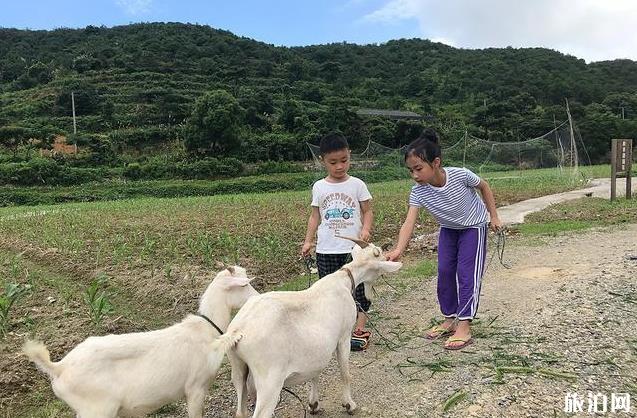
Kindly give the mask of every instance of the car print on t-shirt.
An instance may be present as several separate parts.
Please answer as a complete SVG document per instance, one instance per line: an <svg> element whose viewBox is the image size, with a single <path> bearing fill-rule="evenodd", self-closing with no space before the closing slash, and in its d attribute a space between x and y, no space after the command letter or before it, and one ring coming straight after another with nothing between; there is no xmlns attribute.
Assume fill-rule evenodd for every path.
<svg viewBox="0 0 637 418"><path fill-rule="evenodd" d="M324 216L325 220L334 219L339 219L341 218L346 220L353 216L354 210L354 208L345 208L341 209L335 208L333 208L326 211Z"/></svg>

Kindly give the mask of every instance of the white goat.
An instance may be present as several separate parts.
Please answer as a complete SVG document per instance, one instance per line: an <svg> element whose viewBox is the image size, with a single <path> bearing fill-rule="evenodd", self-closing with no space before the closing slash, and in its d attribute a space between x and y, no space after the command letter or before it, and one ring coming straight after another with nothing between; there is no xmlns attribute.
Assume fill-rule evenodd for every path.
<svg viewBox="0 0 637 418"><path fill-rule="evenodd" d="M309 400L310 412L315 413L319 411L318 376L327 365L336 350L343 386L342 403L348 413L353 413L357 406L351 395L349 367L350 340L357 313L356 306L352 294L359 283L371 283L384 273L398 270L403 263L385 261L380 248L362 241L351 239L359 244L352 252L353 260L340 270L322 278L308 289L296 292L271 292L251 298L237 314L229 326L227 333L215 342L216 350L227 350L232 369L232 378L238 397L236 418L247 418L247 389L246 380L249 372L253 378L256 391L256 406L253 418L268 418L272 416L283 387L311 381Z"/></svg>
<svg viewBox="0 0 637 418"><path fill-rule="evenodd" d="M235 266L219 272L201 297L198 315L189 315L181 322L164 329L146 332L90 337L75 347L59 362L51 362L49 352L41 342L28 341L22 350L39 368L50 376L55 394L64 401L82 418L103 418L120 416L139 416L147 414L168 403L186 396L189 418L202 417L204 400L209 388L210 382L216 375L223 359L223 351L213 351L211 347L220 334L219 329L225 329L230 321L232 309L238 309L251 297L259 294L249 283L245 269ZM236 339L224 339L223 344L233 344Z"/></svg>

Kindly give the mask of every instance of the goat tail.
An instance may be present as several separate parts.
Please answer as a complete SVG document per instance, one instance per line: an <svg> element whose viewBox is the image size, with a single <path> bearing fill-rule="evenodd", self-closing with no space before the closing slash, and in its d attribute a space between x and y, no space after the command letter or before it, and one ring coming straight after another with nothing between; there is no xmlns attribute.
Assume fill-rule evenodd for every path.
<svg viewBox="0 0 637 418"><path fill-rule="evenodd" d="M238 331L236 330L222 335L216 339L213 343L211 353L210 361L213 366L213 368L218 369L221 365L224 355L239 342L243 335Z"/></svg>
<svg viewBox="0 0 637 418"><path fill-rule="evenodd" d="M24 345L22 351L31 361L35 363L38 368L49 375L53 379L58 377L61 373L61 367L59 363L55 363L51 361L49 351L43 343L38 341L28 340Z"/></svg>

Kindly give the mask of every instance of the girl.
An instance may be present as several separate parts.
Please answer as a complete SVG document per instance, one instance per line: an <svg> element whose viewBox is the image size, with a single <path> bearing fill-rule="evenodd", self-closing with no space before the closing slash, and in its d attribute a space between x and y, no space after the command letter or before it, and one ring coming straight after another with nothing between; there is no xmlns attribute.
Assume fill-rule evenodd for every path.
<svg viewBox="0 0 637 418"><path fill-rule="evenodd" d="M440 225L438 252L438 281L437 290L440 307L445 319L443 323L432 328L426 336L430 339L451 335L444 344L445 349L456 350L461 349L472 343L470 324L477 312L486 251L487 225L490 217L491 228L496 232L503 225L498 217L493 193L487 183L468 169L441 166L441 154L438 134L432 129L425 129L417 140L410 144L405 155L405 162L416 184L412 188L409 198L409 207L406 219L401 227L396 248L387 254L387 260L396 261L407 247L415 226L420 208L426 208ZM476 192L477 188L481 192L482 200Z"/></svg>

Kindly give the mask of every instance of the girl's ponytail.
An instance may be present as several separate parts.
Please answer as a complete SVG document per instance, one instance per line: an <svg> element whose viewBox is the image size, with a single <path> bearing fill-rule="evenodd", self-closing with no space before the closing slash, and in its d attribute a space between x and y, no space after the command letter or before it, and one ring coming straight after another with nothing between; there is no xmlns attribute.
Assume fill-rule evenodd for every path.
<svg viewBox="0 0 637 418"><path fill-rule="evenodd" d="M418 138L409 144L405 154L405 160L410 156L415 156L426 162L431 164L437 158L441 158L440 138L437 132L431 128L425 128Z"/></svg>
<svg viewBox="0 0 637 418"><path fill-rule="evenodd" d="M440 139L438 133L432 128L425 128L421 133L418 139L426 140L439 145Z"/></svg>

